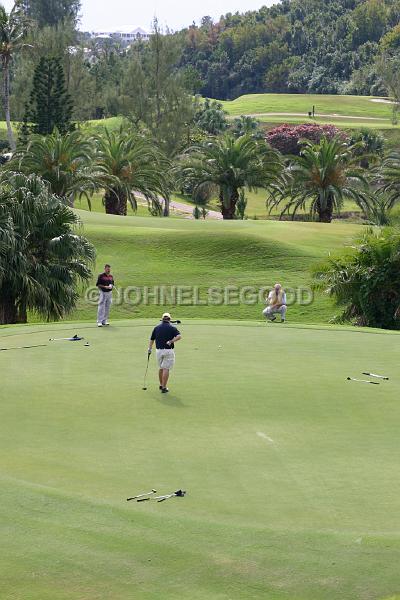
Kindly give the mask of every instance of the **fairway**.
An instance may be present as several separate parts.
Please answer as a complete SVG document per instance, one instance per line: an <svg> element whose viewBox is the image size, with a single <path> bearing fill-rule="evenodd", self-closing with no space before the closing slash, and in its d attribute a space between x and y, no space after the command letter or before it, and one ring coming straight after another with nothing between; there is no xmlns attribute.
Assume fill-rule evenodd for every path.
<svg viewBox="0 0 400 600"><path fill-rule="evenodd" d="M3 551L0 559L2 598L16 600L171 600L182 598L220 600L388 600L400 592L400 534L398 522L400 500L398 424L400 417L399 334L379 331L226 321L184 320L168 397L161 396L155 383L156 367L152 356L148 391L142 391L147 342L154 320L121 321L105 330L86 323L5 327L0 329L0 348L47 344L43 347L0 352L3 379L0 412L1 484L0 527ZM163 502L127 503L126 497L154 488L161 493L186 488L188 496ZM376 386L347 382L346 376L362 377L362 370L385 374L391 379ZM62 337L82 334L91 344L47 341L51 337Z"/></svg>
<svg viewBox="0 0 400 600"><path fill-rule="evenodd" d="M231 101L223 101L222 105L230 116L251 115L263 122L277 123L282 122L295 123L307 121L309 112L315 107L317 123L332 123L344 128L375 127L383 129L391 127L392 104L381 101L386 99L364 96L303 94L248 94Z"/></svg>

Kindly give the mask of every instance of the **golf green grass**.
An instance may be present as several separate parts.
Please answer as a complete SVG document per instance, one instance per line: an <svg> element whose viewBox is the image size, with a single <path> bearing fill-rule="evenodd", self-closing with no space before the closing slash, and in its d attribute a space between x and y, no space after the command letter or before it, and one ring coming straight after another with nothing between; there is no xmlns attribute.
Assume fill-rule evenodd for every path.
<svg viewBox="0 0 400 600"><path fill-rule="evenodd" d="M184 317L259 320L265 301L252 304L239 303L232 300L217 305L208 301L208 288L234 286L240 288L252 286L258 289L280 282L287 288L297 289L310 287L312 266L327 257L329 253L351 242L362 230L361 226L344 223L321 224L317 223L266 221L197 221L179 218L169 219L153 217L121 217L86 211L78 211L83 221L85 234L97 248L97 263L94 269L94 276L89 288L95 286L97 273L101 272L105 263L111 263L117 287L122 291L129 287L148 288L163 286L168 290L174 285L182 288L197 288L201 304L188 299L175 302L166 299L166 305L173 309L178 305L180 314ZM327 323L336 312L331 299L318 293L310 306L295 302L290 306L288 316L292 322ZM158 298L136 304L136 292L125 302L123 292L119 296L114 292L113 319L159 316L160 308ZM96 320L96 306L88 302L84 291L77 309L69 318L76 320Z"/></svg>
<svg viewBox="0 0 400 600"><path fill-rule="evenodd" d="M155 358L151 358L147 391L142 391L147 342L154 320L119 322L104 330L91 324L20 326L0 328L0 347L47 344L43 347L0 352L3 379L0 412L1 485L0 528L3 550L0 557L1 599L17 600L174 600L178 597L200 600L394 600L399 592L400 534L398 520L400 501L398 422L400 418L399 335L370 330L342 329L226 321L185 321L181 327L183 339L177 346L177 361L168 396L161 396L157 388ZM154 488L162 494L184 488L188 496L163 502L127 503L126 497ZM390 376L390 380L375 386L348 382L346 376L361 377L365 369ZM63 337L77 333L84 335L91 344L47 341L51 337Z"/></svg>
<svg viewBox="0 0 400 600"><path fill-rule="evenodd" d="M316 113L324 113L337 114L341 116L350 116L378 118L391 118L391 105L385 103L372 101L381 99L368 96L340 95L298 94L267 94L250 94L241 96L235 100L222 102L224 107L231 115L241 115L243 111L255 113L274 112L303 112L307 114L315 106Z"/></svg>

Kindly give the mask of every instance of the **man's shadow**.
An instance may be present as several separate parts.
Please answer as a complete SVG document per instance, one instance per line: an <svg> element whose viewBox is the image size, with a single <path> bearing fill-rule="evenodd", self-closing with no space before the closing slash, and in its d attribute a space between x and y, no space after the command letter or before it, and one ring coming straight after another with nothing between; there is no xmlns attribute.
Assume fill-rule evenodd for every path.
<svg viewBox="0 0 400 600"><path fill-rule="evenodd" d="M161 393L156 397L157 401L166 406L174 407L179 408L185 408L188 406L183 403L179 397L170 392L167 394L163 394Z"/></svg>

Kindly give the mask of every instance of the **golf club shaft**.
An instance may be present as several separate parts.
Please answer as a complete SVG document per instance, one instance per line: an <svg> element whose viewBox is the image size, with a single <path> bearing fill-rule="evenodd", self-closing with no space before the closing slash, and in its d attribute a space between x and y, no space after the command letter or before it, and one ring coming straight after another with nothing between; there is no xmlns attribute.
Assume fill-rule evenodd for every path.
<svg viewBox="0 0 400 600"><path fill-rule="evenodd" d="M143 388L147 387L146 386L146 383L148 371L149 365L150 355L151 357L150 353L148 353L147 362L144 378Z"/></svg>
<svg viewBox="0 0 400 600"><path fill-rule="evenodd" d="M31 348L44 347L48 345L46 344L41 344L37 345L25 346L18 347L0 348L0 351L5 351L21 349L27 349Z"/></svg>
<svg viewBox="0 0 400 600"><path fill-rule="evenodd" d="M389 377L376 374L373 373L363 372L363 375L367 375L368 376L377 378L385 380L389 380Z"/></svg>

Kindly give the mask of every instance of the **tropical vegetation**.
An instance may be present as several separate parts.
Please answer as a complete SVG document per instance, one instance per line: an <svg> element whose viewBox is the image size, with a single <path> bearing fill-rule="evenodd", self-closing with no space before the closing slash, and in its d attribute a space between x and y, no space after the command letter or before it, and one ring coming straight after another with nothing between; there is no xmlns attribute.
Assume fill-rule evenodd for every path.
<svg viewBox="0 0 400 600"><path fill-rule="evenodd" d="M389 228L373 228L362 235L357 242L336 256L330 257L326 263L315 269L314 274L314 288L325 291L335 299L336 303L342 310L341 314L336 318L336 322L343 322L350 321L357 325L390 329L400 329L400 230Z"/></svg>
<svg viewBox="0 0 400 600"><path fill-rule="evenodd" d="M282 165L279 155L264 141L255 140L250 134L237 138L232 135L226 134L218 138L212 138L198 146L194 146L188 149L182 161L178 166L178 176L185 181L195 190L205 185L217 186L221 212L224 219L231 220L235 218L237 204L240 196L240 190L244 188L251 190L273 188L278 182L281 175Z"/></svg>
<svg viewBox="0 0 400 600"><path fill-rule="evenodd" d="M48 320L58 320L75 309L79 296L79 286L91 278L91 266L94 261L95 253L93 246L79 232L79 217L49 190L49 186L35 175L26 176L22 174L6 172L2 174L0 185L0 324L26 322L28 311L36 313L42 318Z"/></svg>

